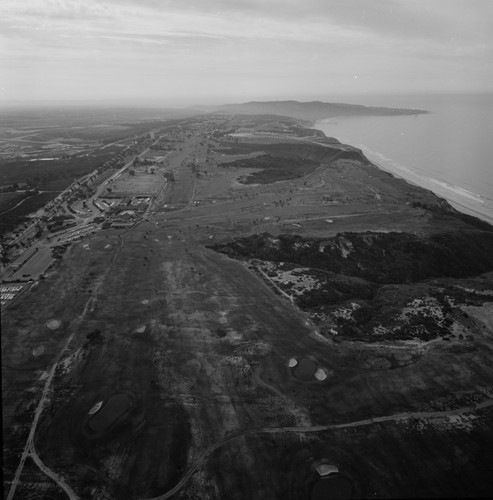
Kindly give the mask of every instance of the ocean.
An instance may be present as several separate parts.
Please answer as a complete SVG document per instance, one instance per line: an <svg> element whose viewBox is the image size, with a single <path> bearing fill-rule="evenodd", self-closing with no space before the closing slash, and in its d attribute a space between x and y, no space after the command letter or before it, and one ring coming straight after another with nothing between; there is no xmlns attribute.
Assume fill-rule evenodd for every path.
<svg viewBox="0 0 493 500"><path fill-rule="evenodd" d="M341 101L372 106L403 107L429 110L429 114L410 116L383 116L333 118L317 121L315 127L345 143L361 148L366 156L379 167L411 182L431 190L448 201L457 209L493 223L493 94L477 94L473 95L426 95L375 97L353 97L349 100Z"/></svg>

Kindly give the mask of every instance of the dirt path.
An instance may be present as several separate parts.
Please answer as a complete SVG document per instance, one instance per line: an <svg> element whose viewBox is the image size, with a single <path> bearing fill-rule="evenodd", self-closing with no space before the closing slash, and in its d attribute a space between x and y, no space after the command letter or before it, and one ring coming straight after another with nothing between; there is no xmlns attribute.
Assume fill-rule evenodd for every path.
<svg viewBox="0 0 493 500"><path fill-rule="evenodd" d="M27 200L31 198L36 195L31 195L24 198L15 205L12 207L0 213L0 215L3 215L13 210L22 204Z"/></svg>
<svg viewBox="0 0 493 500"><path fill-rule="evenodd" d="M45 406L48 401L52 383L58 366L74 337L87 312L97 299L98 292L104 281L103 277L86 302L82 311L71 326L72 333L68 338L60 351L50 371L45 383L41 397L35 412L34 417L26 443L6 500L13 500L27 457L31 457L40 470L49 477L66 492L70 500L78 500L79 498L61 476L45 465L35 450L34 440L37 426ZM120 252L123 245L123 239L120 237L120 244L111 261L105 274L106 275L112 266Z"/></svg>
<svg viewBox="0 0 493 500"><path fill-rule="evenodd" d="M25 461L29 455L37 465L42 464L41 470L55 481L68 495L71 500L77 500L78 498L68 485L64 482L62 478L45 466L37 454L34 445L34 437L39 420L46 404L56 370L58 365L61 360L63 355L72 341L75 334L75 328L73 332L66 341L50 371L45 383L41 397L35 412L29 435L25 446L8 495L6 500L13 500L17 486L24 467ZM92 297L86 303L83 313L84 316Z"/></svg>
<svg viewBox="0 0 493 500"><path fill-rule="evenodd" d="M472 406L463 407L458 409L435 412L417 412L403 413L366 419L342 424L334 424L303 427L282 427L262 428L247 430L230 436L212 445L203 452L178 483L170 490L162 495L148 499L141 500L164 500L173 496L184 487L193 474L203 466L208 458L218 449L227 444L235 440L249 435L260 434L270 434L286 432L309 433L321 432L331 430L359 427L384 422L407 420L415 418L440 418L468 413L477 410L493 406L493 397L483 402Z"/></svg>
<svg viewBox="0 0 493 500"><path fill-rule="evenodd" d="M267 275L259 266L255 266L255 267L264 278L267 283L271 283L274 288L283 296L288 299L292 304L294 301L293 297L289 295L280 288L274 281L270 279Z"/></svg>

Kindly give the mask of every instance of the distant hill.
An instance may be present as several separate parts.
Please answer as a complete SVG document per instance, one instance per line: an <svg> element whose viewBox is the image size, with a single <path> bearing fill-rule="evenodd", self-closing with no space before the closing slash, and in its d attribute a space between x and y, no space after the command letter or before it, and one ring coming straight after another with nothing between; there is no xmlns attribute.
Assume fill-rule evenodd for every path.
<svg viewBox="0 0 493 500"><path fill-rule="evenodd" d="M318 101L305 102L293 101L267 101L265 102L253 101L248 103L223 105L215 109L215 112L229 114L269 114L287 116L311 121L315 121L324 118L346 116L383 116L424 114L429 112L424 110L380 107L370 107L359 105L340 103L329 103Z"/></svg>

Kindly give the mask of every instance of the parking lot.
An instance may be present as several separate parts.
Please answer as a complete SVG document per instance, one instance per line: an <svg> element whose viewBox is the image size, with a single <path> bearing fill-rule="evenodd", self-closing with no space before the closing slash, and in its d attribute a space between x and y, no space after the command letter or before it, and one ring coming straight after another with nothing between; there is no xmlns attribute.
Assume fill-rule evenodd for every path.
<svg viewBox="0 0 493 500"><path fill-rule="evenodd" d="M0 289L1 307L2 309L7 306L11 304L14 299L21 293L26 286L26 284L22 283L5 283L0 285Z"/></svg>
<svg viewBox="0 0 493 500"><path fill-rule="evenodd" d="M43 274L53 261L52 252L50 246L39 250L22 266L11 276L11 280L21 280L26 281L32 279L37 280L41 274Z"/></svg>

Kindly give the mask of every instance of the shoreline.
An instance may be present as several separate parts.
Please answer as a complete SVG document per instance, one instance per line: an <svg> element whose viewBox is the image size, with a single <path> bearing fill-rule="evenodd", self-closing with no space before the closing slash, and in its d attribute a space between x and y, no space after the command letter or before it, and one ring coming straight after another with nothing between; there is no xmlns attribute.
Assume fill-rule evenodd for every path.
<svg viewBox="0 0 493 500"><path fill-rule="evenodd" d="M486 203L484 197L466 190L458 186L452 185L444 181L420 175L413 172L409 171L413 179L410 179L404 175L400 175L398 170L391 169L386 167L366 156L366 154L363 150L363 154L367 157L370 162L378 168L419 187L432 191L435 195L444 199L452 206L456 209L464 213L478 218L488 223L493 225L493 214L489 214L478 209L476 205L481 204L482 206ZM467 200L471 201L473 205L465 203ZM442 188L437 190L434 185L438 186ZM454 198L453 194L457 195Z"/></svg>
<svg viewBox="0 0 493 500"><path fill-rule="evenodd" d="M402 169L389 167L383 165L373 158L374 154L367 152L364 147L358 145L346 144L360 150L366 159L379 169L389 173L409 183L431 191L436 195L445 199L452 206L461 212L478 218L492 225L493 225L493 206L487 205L487 198L459 186L451 184L449 182L422 175L407 168ZM324 120L318 120L312 125L315 129L320 131L327 136L324 130L319 127L319 123ZM491 209L491 213L483 211L478 208L480 204ZM382 153L375 152L377 155ZM471 201L468 205L467 200Z"/></svg>

